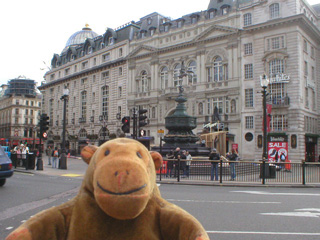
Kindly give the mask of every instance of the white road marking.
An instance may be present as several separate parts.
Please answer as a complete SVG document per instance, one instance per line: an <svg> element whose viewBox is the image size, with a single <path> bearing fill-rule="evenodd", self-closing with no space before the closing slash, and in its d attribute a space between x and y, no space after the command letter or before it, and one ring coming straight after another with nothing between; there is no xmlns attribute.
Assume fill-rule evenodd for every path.
<svg viewBox="0 0 320 240"><path fill-rule="evenodd" d="M262 235L293 235L310 236L320 236L320 233L312 233L294 232L264 232L246 231L205 231L210 234L216 233L215 234L219 233L224 234L245 234Z"/></svg>
<svg viewBox="0 0 320 240"><path fill-rule="evenodd" d="M315 193L276 193L261 191L230 191L232 192L241 193L245 193L259 195L270 195L287 196L320 196L320 192L319 194Z"/></svg>
<svg viewBox="0 0 320 240"><path fill-rule="evenodd" d="M294 212L286 212L268 213L259 213L262 215L279 216L299 217L308 217L319 218L320 216L320 209L314 208L308 208L304 209L295 209ZM312 212L313 211L315 212Z"/></svg>
<svg viewBox="0 0 320 240"><path fill-rule="evenodd" d="M241 201L214 201L198 200L187 200L171 199L166 199L167 201L174 202L187 202L204 203L230 203L235 204L233 203L240 204L281 204L281 202L257 202Z"/></svg>
<svg viewBox="0 0 320 240"><path fill-rule="evenodd" d="M11 227L7 227L6 230L10 230L14 228L15 227L9 226Z"/></svg>

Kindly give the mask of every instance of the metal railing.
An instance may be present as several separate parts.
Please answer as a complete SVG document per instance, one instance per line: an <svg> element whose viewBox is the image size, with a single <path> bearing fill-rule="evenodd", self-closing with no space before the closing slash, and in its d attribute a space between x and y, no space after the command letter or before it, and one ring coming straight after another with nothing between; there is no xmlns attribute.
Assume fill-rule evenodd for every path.
<svg viewBox="0 0 320 240"><path fill-rule="evenodd" d="M160 170L157 171L157 180L159 181L174 182L172 181L196 183L202 182L213 183L235 181L240 183L275 184L279 183L292 184L300 184L304 185L309 184L320 184L320 162L307 162L303 161L299 162L289 162L269 163L265 161L231 161L221 160L217 161L205 160L200 160L198 157L198 160L192 160L190 165L187 165L187 160L180 160L164 159L164 163ZM218 181L212 180L214 179L212 170L213 166L214 162L218 168ZM233 164L235 171L234 181L231 174Z"/></svg>

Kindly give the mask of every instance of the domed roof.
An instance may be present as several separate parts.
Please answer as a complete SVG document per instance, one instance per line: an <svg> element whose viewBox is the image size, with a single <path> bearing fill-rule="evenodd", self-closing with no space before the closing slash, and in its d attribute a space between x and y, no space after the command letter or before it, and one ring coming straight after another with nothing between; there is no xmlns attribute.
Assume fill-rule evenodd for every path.
<svg viewBox="0 0 320 240"><path fill-rule="evenodd" d="M94 38L98 36L98 34L93 31L92 30L87 23L86 26L80 31L76 32L73 34L71 36L68 40L64 49L63 52L67 50L69 46L75 46L84 43L87 38Z"/></svg>

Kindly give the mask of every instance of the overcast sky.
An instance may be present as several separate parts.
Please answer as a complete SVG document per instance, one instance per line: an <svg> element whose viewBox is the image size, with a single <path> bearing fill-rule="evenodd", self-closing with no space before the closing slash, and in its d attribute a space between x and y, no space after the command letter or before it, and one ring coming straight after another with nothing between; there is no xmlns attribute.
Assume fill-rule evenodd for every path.
<svg viewBox="0 0 320 240"><path fill-rule="evenodd" d="M84 27L86 23L99 35L103 34L106 28L116 28L130 21L139 21L140 18L154 12L157 12L165 16L175 19L187 14L207 9L210 0L198 0L194 1L176 0L162 0L158 1L142 0L123 0L119 1L93 0L59 0L51 1L29 0L0 0L0 19L1 25L0 44L1 48L0 63L0 85L5 84L11 79L15 78L22 75L39 83L43 80L43 76L50 65L54 53L60 54L70 36ZM320 3L320 0L307 0L311 4Z"/></svg>

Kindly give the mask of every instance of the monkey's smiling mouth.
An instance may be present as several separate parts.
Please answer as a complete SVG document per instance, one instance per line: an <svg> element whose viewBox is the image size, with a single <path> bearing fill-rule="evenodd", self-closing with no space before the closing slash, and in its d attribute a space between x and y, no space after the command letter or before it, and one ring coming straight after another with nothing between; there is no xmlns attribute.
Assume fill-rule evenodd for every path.
<svg viewBox="0 0 320 240"><path fill-rule="evenodd" d="M147 184L145 184L135 189L124 192L120 192L118 193L110 191L102 187L99 183L100 182L97 182L97 186L103 191L109 194L114 195L128 195L139 191L147 186Z"/></svg>

